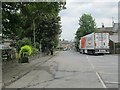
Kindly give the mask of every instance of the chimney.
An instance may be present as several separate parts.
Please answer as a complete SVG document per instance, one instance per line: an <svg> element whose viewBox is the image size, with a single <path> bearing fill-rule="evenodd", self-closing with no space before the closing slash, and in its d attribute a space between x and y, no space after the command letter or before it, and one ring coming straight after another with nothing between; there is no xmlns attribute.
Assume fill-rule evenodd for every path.
<svg viewBox="0 0 120 90"><path fill-rule="evenodd" d="M104 23L102 23L102 28L104 28Z"/></svg>

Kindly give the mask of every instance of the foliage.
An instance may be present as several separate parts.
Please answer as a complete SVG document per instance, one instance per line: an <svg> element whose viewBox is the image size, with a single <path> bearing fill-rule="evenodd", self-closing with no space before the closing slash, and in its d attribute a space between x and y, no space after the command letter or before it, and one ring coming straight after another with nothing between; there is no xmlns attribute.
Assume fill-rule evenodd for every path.
<svg viewBox="0 0 120 90"><path fill-rule="evenodd" d="M3 28L2 26L3 36L4 38L8 38L13 39L17 41L22 39L26 37L30 39L32 42L32 44L34 40L33 39L34 36L33 33L35 30L35 42L36 42L40 43L43 49L45 50L46 48L49 49L49 47L53 47L57 46L58 42L58 39L61 33L60 17L58 15L61 10L65 9L65 2L30 2L3 2L2 5L2 16L3 16L2 20ZM19 50L22 45L20 43L20 47L19 44L17 50L18 52ZM21 42L22 41L18 42L21 43Z"/></svg>
<svg viewBox="0 0 120 90"><path fill-rule="evenodd" d="M37 42L36 42L32 44L32 48L33 47L37 49L41 48L40 47L40 44Z"/></svg>
<svg viewBox="0 0 120 90"><path fill-rule="evenodd" d="M19 52L22 46L28 45L31 46L31 43L30 39L26 38L22 38L24 39L18 41L16 44L16 48L17 52Z"/></svg>
<svg viewBox="0 0 120 90"><path fill-rule="evenodd" d="M32 54L35 54L39 53L39 50L35 48L32 48Z"/></svg>
<svg viewBox="0 0 120 90"><path fill-rule="evenodd" d="M3 38L9 38L14 40L15 39L19 39L23 36L23 32L22 27L21 29L22 23L21 14L17 12L19 10L20 4L21 3L13 2L15 3L5 2L3 3L2 4L2 26L3 24L2 28L3 34Z"/></svg>
<svg viewBox="0 0 120 90"><path fill-rule="evenodd" d="M63 50L63 47L56 47L57 50Z"/></svg>
<svg viewBox="0 0 120 90"><path fill-rule="evenodd" d="M32 54L32 50L30 46L26 45L22 47L21 46L20 55L22 55L22 57L27 55L27 56Z"/></svg>
<svg viewBox="0 0 120 90"><path fill-rule="evenodd" d="M9 46L11 47L15 47L16 42L15 44L15 42L11 42Z"/></svg>
<svg viewBox="0 0 120 90"><path fill-rule="evenodd" d="M96 26L95 21L91 15L87 14L83 14L80 18L79 23L80 27L77 29L76 33L75 42L75 46L78 51L79 48L79 41L81 38L81 37L96 31Z"/></svg>

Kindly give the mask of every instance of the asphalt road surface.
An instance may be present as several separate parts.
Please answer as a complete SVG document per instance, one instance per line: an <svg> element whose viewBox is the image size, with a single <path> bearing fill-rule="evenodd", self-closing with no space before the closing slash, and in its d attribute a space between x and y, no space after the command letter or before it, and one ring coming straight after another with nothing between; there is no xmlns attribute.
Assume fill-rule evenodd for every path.
<svg viewBox="0 0 120 90"><path fill-rule="evenodd" d="M1 90L2 86L2 61L0 61L0 90Z"/></svg>
<svg viewBox="0 0 120 90"><path fill-rule="evenodd" d="M35 67L32 71L15 82L6 87L7 88L118 88L118 56L116 55L102 55L98 56L92 55L79 54L78 52L70 51L60 51L59 54L54 57L46 62L44 64L35 66Z"/></svg>

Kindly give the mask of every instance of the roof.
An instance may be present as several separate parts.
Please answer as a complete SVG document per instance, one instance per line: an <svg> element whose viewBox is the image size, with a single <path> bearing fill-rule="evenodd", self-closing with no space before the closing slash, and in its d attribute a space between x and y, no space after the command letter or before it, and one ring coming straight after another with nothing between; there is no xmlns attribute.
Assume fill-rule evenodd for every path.
<svg viewBox="0 0 120 90"><path fill-rule="evenodd" d="M98 28L98 32L113 32L112 28L113 29L112 27L105 27L103 28Z"/></svg>
<svg viewBox="0 0 120 90"><path fill-rule="evenodd" d="M106 32L111 33L109 32L117 33L118 32L120 27L120 23L114 23L113 27L110 27L98 28L98 32Z"/></svg>

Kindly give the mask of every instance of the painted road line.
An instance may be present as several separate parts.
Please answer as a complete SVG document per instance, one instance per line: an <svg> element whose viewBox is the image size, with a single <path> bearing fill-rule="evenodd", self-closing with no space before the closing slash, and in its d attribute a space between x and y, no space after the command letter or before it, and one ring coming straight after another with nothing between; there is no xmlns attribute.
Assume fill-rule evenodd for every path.
<svg viewBox="0 0 120 90"><path fill-rule="evenodd" d="M102 78L98 72L96 72L96 74L98 77L104 88L107 88Z"/></svg>
<svg viewBox="0 0 120 90"><path fill-rule="evenodd" d="M116 82L110 81L105 81L105 83L110 84L120 84L120 82Z"/></svg>
<svg viewBox="0 0 120 90"><path fill-rule="evenodd" d="M90 61L88 57L89 56L86 57L88 61L94 70L95 70L95 67L94 66Z"/></svg>

